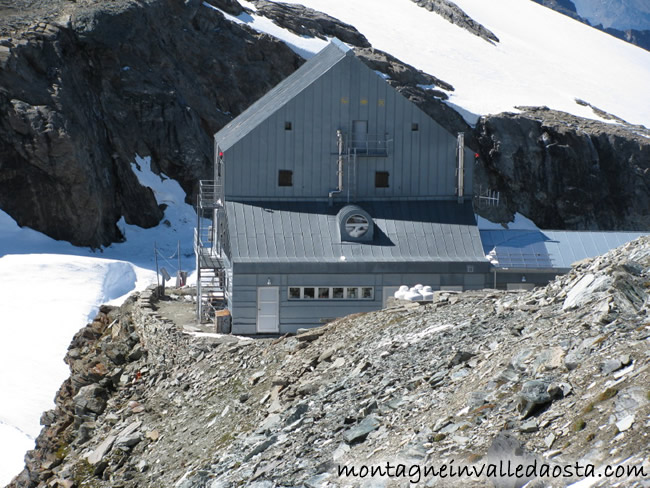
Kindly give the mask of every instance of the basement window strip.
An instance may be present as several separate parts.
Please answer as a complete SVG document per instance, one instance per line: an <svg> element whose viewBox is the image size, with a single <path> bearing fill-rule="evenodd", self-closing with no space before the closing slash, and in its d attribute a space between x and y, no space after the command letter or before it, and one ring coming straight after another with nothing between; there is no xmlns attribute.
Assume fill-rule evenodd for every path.
<svg viewBox="0 0 650 488"><path fill-rule="evenodd" d="M324 286L289 286L287 295L289 300L312 300L316 301L331 300L374 300L374 287L342 286L336 286L332 287Z"/></svg>

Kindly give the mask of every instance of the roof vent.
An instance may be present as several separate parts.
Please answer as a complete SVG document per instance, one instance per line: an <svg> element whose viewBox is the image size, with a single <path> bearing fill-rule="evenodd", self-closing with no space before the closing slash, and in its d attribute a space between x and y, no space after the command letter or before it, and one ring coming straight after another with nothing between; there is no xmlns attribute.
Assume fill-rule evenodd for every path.
<svg viewBox="0 0 650 488"><path fill-rule="evenodd" d="M357 205L347 205L340 210L337 215L337 222L340 234L341 241L358 242L370 242L373 240L374 228L374 224L370 214Z"/></svg>

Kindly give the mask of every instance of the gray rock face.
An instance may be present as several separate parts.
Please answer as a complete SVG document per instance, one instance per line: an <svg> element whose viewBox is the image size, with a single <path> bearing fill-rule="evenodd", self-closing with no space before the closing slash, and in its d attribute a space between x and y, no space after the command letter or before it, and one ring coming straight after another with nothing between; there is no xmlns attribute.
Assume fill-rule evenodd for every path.
<svg viewBox="0 0 650 488"><path fill-rule="evenodd" d="M524 114L501 114L481 118L476 128L481 157L476 170L475 183L500 191L507 201L508 221L516 210L531 218L540 228L573 229L646 229L650 227L650 218L647 211L650 205L650 141L648 129L627 125L613 125L582 119L547 109L522 107Z"/></svg>
<svg viewBox="0 0 650 488"><path fill-rule="evenodd" d="M20 223L77 245L100 246L122 239L116 222L123 216L128 223L146 227L157 225L163 215L151 191L140 186L130 166L136 155L152 155L154 169L178 180L191 196L199 179L211 176L212 134L297 67L302 61L284 44L227 21L221 14L197 1L148 0L144 2L125 1L74 5L53 2L50 8L70 10L69 21L26 27L27 31L2 42L4 54L0 53L0 156L0 206Z"/></svg>
<svg viewBox="0 0 650 488"><path fill-rule="evenodd" d="M256 13L270 18L279 25L301 36L318 37L322 39L335 37L344 42L361 47L370 47L370 43L355 27L344 23L328 15L300 5L273 2L266 0L253 0L257 9Z"/></svg>
<svg viewBox="0 0 650 488"><path fill-rule="evenodd" d="M499 42L498 37L482 25L471 18L461 9L454 3L448 0L411 0L420 6L430 11L438 14L450 22L461 27L493 44Z"/></svg>

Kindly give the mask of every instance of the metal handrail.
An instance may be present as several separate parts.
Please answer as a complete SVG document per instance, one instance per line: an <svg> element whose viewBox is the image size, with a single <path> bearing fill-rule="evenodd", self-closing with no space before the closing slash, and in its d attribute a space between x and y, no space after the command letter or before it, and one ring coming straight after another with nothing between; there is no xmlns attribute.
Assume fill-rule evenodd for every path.
<svg viewBox="0 0 650 488"><path fill-rule="evenodd" d="M199 180L199 206L203 209L215 208L223 204L223 186L220 182L216 182L213 180Z"/></svg>
<svg viewBox="0 0 650 488"><path fill-rule="evenodd" d="M389 143L393 140L388 138L388 134L352 134L346 137L347 144L347 148L350 152L354 151L359 155L387 155Z"/></svg>
<svg viewBox="0 0 650 488"><path fill-rule="evenodd" d="M204 228L200 229L194 228L194 250L196 254L204 253L206 249L211 249L212 247L211 237L210 234L211 230L210 228L206 229Z"/></svg>

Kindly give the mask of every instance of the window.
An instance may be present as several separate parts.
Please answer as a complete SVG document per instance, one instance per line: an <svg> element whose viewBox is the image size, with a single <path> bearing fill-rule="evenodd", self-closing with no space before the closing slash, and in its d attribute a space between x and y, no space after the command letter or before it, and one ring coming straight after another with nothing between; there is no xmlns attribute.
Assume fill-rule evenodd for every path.
<svg viewBox="0 0 650 488"><path fill-rule="evenodd" d="M278 175L278 186L284 187L288 187L293 186L292 177L292 173L294 173L290 170L279 170Z"/></svg>
<svg viewBox="0 0 650 488"><path fill-rule="evenodd" d="M411 126L411 130L414 131L418 131L419 129L419 124L417 123L412 123Z"/></svg>
<svg viewBox="0 0 650 488"><path fill-rule="evenodd" d="M314 299L315 297L315 288L313 287L307 287L303 288L303 298L306 299Z"/></svg>
<svg viewBox="0 0 650 488"><path fill-rule="evenodd" d="M375 187L378 188L388 188L389 186L389 173L385 171L377 171L375 174Z"/></svg>
<svg viewBox="0 0 650 488"><path fill-rule="evenodd" d="M291 131L292 129L292 122L290 121L285 121L284 127L285 129L285 131Z"/></svg>
<svg viewBox="0 0 650 488"><path fill-rule="evenodd" d="M317 287L308 286L306 287L288 287L288 300L370 300L374 299L374 287L325 287L321 286Z"/></svg>

